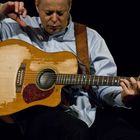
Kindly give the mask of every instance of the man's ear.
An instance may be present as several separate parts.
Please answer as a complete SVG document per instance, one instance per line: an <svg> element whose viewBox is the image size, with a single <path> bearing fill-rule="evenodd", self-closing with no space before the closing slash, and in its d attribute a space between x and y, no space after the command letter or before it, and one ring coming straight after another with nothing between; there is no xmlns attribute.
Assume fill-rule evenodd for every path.
<svg viewBox="0 0 140 140"><path fill-rule="evenodd" d="M37 6L36 5L36 9L39 14L39 10Z"/></svg>
<svg viewBox="0 0 140 140"><path fill-rule="evenodd" d="M70 12L72 5L72 0L69 0L69 12Z"/></svg>
<svg viewBox="0 0 140 140"><path fill-rule="evenodd" d="M38 7L39 5L39 0L35 0L35 6L38 13L39 11Z"/></svg>

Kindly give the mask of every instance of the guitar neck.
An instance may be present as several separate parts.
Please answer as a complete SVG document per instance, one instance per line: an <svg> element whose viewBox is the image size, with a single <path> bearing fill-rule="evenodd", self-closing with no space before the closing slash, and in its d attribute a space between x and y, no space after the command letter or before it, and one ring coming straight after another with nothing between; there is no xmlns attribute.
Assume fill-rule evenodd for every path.
<svg viewBox="0 0 140 140"><path fill-rule="evenodd" d="M90 85L105 86L119 86L120 84L120 79L128 79L129 81L130 77L126 77L114 76L101 76L89 75L73 74L58 74L56 77L56 84L71 85ZM140 80L140 78L136 77L133 77L137 80Z"/></svg>

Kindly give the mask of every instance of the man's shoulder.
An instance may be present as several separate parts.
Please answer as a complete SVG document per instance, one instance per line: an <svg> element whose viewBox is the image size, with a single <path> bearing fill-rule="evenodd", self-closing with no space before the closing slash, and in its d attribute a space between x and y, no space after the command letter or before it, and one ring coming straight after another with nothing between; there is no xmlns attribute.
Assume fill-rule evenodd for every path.
<svg viewBox="0 0 140 140"><path fill-rule="evenodd" d="M97 30L92 27L91 27L85 23L75 22L74 23L74 24L78 24L76 25L83 27L81 26L85 26L88 32L95 34L99 34Z"/></svg>
<svg viewBox="0 0 140 140"><path fill-rule="evenodd" d="M38 26L40 23L40 19L41 18L37 17L26 16L25 18L21 17L20 16L21 20L23 20L27 25L34 26ZM10 18L6 18L2 21L5 23L10 24L15 24L13 25L18 24L16 21Z"/></svg>
<svg viewBox="0 0 140 140"><path fill-rule="evenodd" d="M10 18L6 18L2 20L5 22L8 23L18 23L16 21Z"/></svg>
<svg viewBox="0 0 140 140"><path fill-rule="evenodd" d="M26 22L27 25L31 26L38 27L41 22L40 23L40 18L35 16L32 17L28 15L24 18L21 19L25 22Z"/></svg>

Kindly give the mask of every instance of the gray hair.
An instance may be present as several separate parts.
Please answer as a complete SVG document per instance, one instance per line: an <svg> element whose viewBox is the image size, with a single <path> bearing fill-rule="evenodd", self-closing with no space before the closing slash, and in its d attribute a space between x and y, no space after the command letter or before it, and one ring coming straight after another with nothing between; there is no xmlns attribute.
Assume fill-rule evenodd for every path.
<svg viewBox="0 0 140 140"><path fill-rule="evenodd" d="M67 0L70 7L71 7L72 3L72 0ZM35 0L37 4L38 5L39 5L41 0Z"/></svg>
<svg viewBox="0 0 140 140"><path fill-rule="evenodd" d="M69 5L71 6L72 4L72 0L68 0Z"/></svg>

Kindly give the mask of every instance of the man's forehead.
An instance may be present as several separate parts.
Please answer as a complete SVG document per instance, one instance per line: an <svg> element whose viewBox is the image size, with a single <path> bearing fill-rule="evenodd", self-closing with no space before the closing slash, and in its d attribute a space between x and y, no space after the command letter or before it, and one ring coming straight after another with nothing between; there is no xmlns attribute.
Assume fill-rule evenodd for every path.
<svg viewBox="0 0 140 140"><path fill-rule="evenodd" d="M67 2L65 3L69 2L68 3L72 0L36 0L40 3L41 2L47 2L52 4L56 4L60 3L64 2L63 3Z"/></svg>

